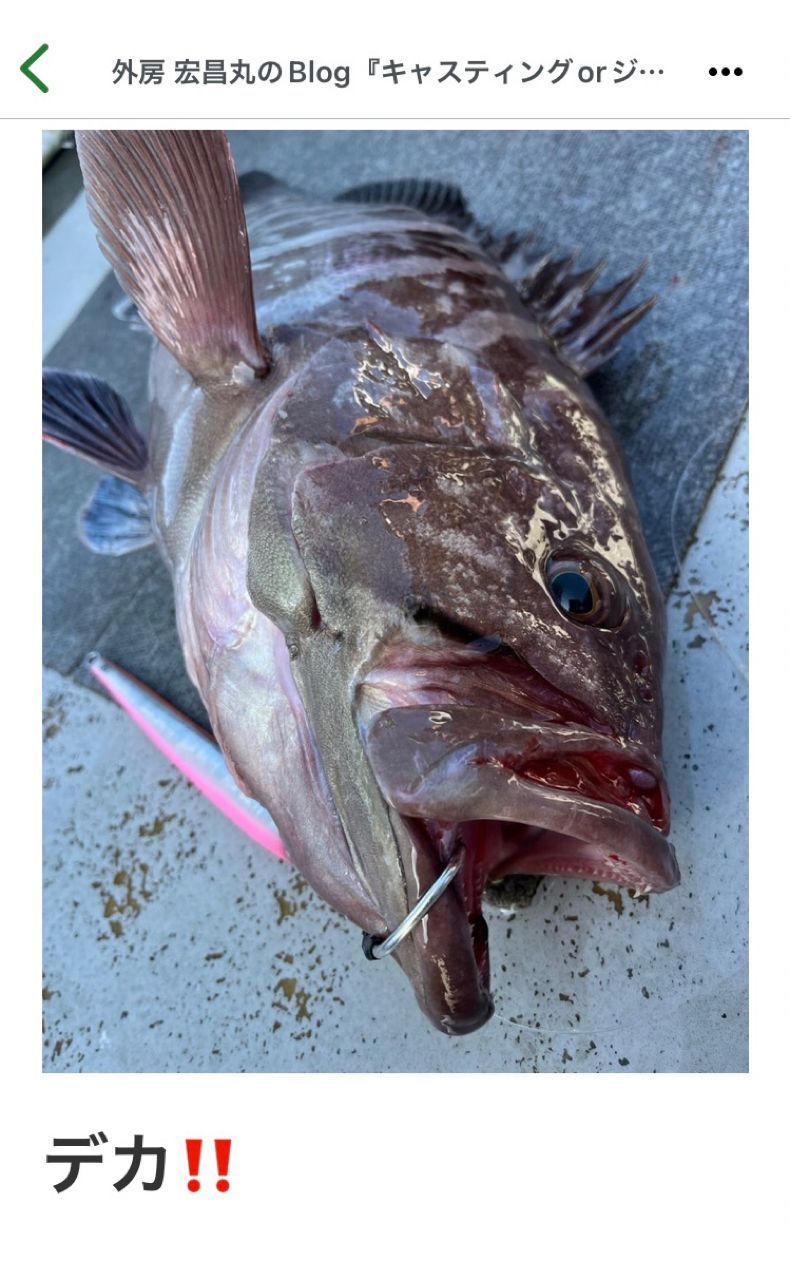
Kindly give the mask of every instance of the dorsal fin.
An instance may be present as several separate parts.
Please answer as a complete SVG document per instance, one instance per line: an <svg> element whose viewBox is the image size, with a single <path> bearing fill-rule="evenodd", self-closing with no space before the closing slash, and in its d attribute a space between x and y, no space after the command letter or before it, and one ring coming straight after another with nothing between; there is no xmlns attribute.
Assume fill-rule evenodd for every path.
<svg viewBox="0 0 790 1280"><path fill-rule="evenodd" d="M530 274L517 286L521 299L535 313L554 342L560 356L581 376L586 376L615 354L617 340L643 317L658 300L655 295L624 312L616 314L617 308L645 272L646 262L607 291L590 292L606 264L602 261L586 271L573 274L574 255L557 260L547 255L534 264Z"/></svg>
<svg viewBox="0 0 790 1280"><path fill-rule="evenodd" d="M462 191L457 186L430 179L398 179L371 182L349 189L336 196L335 201L342 202L399 205L413 208L463 229L467 228L473 221Z"/></svg>
<svg viewBox="0 0 790 1280"><path fill-rule="evenodd" d="M397 179L370 182L347 190L333 197L336 202L398 205L412 208L466 233L498 263L504 263L526 239L519 233L502 234L479 222L469 208L462 190L458 186L433 179Z"/></svg>
<svg viewBox="0 0 790 1280"><path fill-rule="evenodd" d="M78 131L77 144L90 210L102 248L120 282L156 336L195 378L240 381L267 373L270 364L256 326L246 225L233 161L225 134L214 131Z"/></svg>

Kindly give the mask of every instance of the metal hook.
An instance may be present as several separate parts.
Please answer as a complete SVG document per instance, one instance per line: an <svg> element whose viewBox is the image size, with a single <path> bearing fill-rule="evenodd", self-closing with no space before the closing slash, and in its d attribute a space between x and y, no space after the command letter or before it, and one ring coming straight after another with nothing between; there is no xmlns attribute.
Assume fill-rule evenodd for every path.
<svg viewBox="0 0 790 1280"><path fill-rule="evenodd" d="M464 850L460 848L451 858L438 878L392 932L382 939L363 932L363 950L367 959L376 960L390 955L435 904L455 877L460 868Z"/></svg>

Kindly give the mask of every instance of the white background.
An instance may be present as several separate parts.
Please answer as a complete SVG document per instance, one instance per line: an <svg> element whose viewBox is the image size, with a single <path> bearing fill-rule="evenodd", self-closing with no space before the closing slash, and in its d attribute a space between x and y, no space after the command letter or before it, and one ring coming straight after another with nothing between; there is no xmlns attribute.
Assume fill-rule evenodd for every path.
<svg viewBox="0 0 790 1280"><path fill-rule="evenodd" d="M774 1275L781 1267L779 1230L785 1210L786 924L787 545L787 201L788 134L787 39L768 6L555 6L540 13L492 3L429 12L426 3L373 6L373 2L277 15L258 5L220 13L165 13L160 5L38 7L4 20L0 90L5 178L3 196L2 601L5 1017L4 1205L18 1227L9 1273L58 1276L231 1276L243 1268L262 1275L364 1274L372 1280L409 1270L604 1276ZM283 117L266 127L359 125L393 115L391 127L421 127L441 115L503 127L590 127L630 125L750 128L754 537L752 553L754 616L752 911L752 1068L749 1076L403 1076L42 1076L40 1070L40 769L38 719L40 667L40 128L104 124L190 110L187 127L216 114L219 127L249 110ZM592 63L635 57L665 73L615 88L560 84L528 99L507 89L386 87L364 75L369 56L427 62L481 57L505 66L535 52ZM352 64L350 88L292 86L279 92L231 87L191 89L188 109L178 88L113 90L109 71L117 57L256 57ZM58 1197L45 1158L53 1137L85 1135L101 1128L119 1145L137 1132L168 1149L168 1176L160 1193L116 1192L109 1144L103 1169L85 1168L73 1190ZM213 1136L233 1138L229 1193L216 1194L210 1176ZM189 1194L183 1139L205 1139L202 1192ZM46 39L52 48L35 69L51 87L44 98L18 72L19 63ZM744 66L739 80L708 77L708 65Z"/></svg>

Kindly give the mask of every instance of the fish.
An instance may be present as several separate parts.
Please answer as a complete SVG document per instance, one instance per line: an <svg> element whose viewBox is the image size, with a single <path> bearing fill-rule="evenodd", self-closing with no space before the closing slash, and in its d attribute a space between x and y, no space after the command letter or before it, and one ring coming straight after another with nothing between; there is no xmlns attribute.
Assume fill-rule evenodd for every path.
<svg viewBox="0 0 790 1280"><path fill-rule="evenodd" d="M117 556L154 543L171 571L181 647L233 784L269 814L288 857L321 898L361 929L369 958L391 950L431 1025L450 1036L475 1032L493 1015L485 889L513 877L562 876L612 883L640 895L665 891L679 882L661 750L665 608L620 448L586 380L655 303L653 296L621 310L643 267L606 290L597 285L604 263L580 271L573 257L550 255L530 261L522 243L481 227L458 188L429 179L379 181L321 200L263 172L237 177L227 137L218 131L78 131L77 145L90 211L101 246L138 316L153 334L146 431L117 392L88 374L44 371L44 437L107 470L80 518L81 537L97 552Z"/></svg>

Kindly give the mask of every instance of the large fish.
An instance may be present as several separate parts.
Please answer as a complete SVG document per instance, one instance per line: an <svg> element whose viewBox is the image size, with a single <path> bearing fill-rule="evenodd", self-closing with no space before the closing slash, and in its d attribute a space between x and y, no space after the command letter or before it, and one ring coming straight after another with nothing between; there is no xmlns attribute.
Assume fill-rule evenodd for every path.
<svg viewBox="0 0 790 1280"><path fill-rule="evenodd" d="M516 285L500 263L511 247L480 233L457 190L434 183L384 183L319 202L260 173L238 183L226 138L218 132L82 132L77 142L90 208L104 253L156 339L150 367L150 427L143 436L121 398L95 378L51 372L45 376L45 436L110 470L83 516L83 535L96 550L117 553L155 541L171 570L184 657L235 781L271 811L290 857L319 894L363 929L372 955L438 880L449 885L394 952L429 1019L446 1033L469 1033L492 1013L483 893L487 881L520 874L588 877L647 894L678 883L660 755L664 609L619 449L584 380L654 300L616 314L638 273L603 294L590 289L599 269L575 273L569 260L546 260Z"/></svg>

